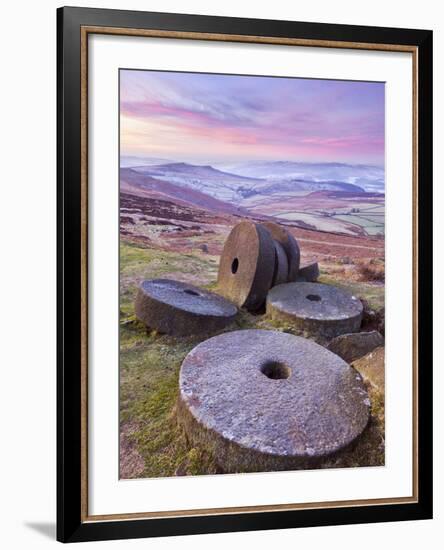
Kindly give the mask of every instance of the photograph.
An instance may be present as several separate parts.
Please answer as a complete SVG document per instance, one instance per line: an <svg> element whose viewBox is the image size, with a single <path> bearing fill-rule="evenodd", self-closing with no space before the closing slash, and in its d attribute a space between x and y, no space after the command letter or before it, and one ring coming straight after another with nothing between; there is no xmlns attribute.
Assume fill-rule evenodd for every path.
<svg viewBox="0 0 444 550"><path fill-rule="evenodd" d="M120 68L119 73L119 310L119 479L153 478L385 466L385 95L385 82L257 75L169 71ZM400 189L412 182L398 182Z"/></svg>
<svg viewBox="0 0 444 550"><path fill-rule="evenodd" d="M174 0L147 2L87 1L78 6L24 1L5 4L2 38L5 83L0 87L4 141L2 234L4 239L3 370L2 534L5 550L46 550L58 544L86 543L80 549L218 550L288 548L335 550L435 549L444 536L444 484L438 482L444 457L444 431L435 418L444 417L444 368L435 365L444 354L439 322L444 306L444 286L440 284L444 227L438 208L444 201L444 169L434 178L444 142L433 96L444 97L444 71L435 71L444 42L444 22L436 2L403 5L375 0L368 9L352 0L319 3Z"/></svg>
<svg viewBox="0 0 444 550"><path fill-rule="evenodd" d="M57 541L68 542L275 530L421 520L433 516L432 357L432 118L433 32L421 18L403 26L400 16L363 25L333 15L308 19L217 15L72 7L57 9Z"/></svg>

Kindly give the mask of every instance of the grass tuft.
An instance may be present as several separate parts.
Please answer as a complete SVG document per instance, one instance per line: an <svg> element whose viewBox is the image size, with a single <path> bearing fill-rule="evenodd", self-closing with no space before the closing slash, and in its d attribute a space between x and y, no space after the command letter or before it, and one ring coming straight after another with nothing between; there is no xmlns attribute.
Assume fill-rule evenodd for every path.
<svg viewBox="0 0 444 550"><path fill-rule="evenodd" d="M383 261L372 260L366 261L362 261L357 264L357 269L362 281L372 281L385 282L385 265Z"/></svg>

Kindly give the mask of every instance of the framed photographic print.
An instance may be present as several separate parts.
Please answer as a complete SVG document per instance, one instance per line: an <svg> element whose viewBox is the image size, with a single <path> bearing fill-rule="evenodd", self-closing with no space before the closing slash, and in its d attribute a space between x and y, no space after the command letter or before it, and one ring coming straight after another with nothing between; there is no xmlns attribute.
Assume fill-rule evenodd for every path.
<svg viewBox="0 0 444 550"><path fill-rule="evenodd" d="M78 8L58 9L58 539L64 542L432 518L432 31Z"/></svg>

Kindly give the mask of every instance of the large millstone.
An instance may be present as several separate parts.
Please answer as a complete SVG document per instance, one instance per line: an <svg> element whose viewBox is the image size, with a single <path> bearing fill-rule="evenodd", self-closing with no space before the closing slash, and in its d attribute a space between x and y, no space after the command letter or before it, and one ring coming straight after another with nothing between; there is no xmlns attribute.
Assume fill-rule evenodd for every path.
<svg viewBox="0 0 444 550"><path fill-rule="evenodd" d="M242 221L234 227L226 240L220 260L218 278L218 291L224 296L241 307L253 310L260 308L264 303L268 291L271 286L275 268L275 245L269 231L260 225L246 221Z"/></svg>
<svg viewBox="0 0 444 550"><path fill-rule="evenodd" d="M154 279L143 281L138 290L135 303L135 311L137 318L144 322L146 326L167 334L181 336L196 334L207 334L222 329L234 320L237 313L236 306L220 296L210 292L182 282L165 279Z"/></svg>
<svg viewBox="0 0 444 550"><path fill-rule="evenodd" d="M283 248L286 254L288 262L288 275L287 280L288 282L295 281L298 275L300 263L300 251L299 246L295 238L285 229L281 226L273 222L266 222L261 224L268 229L273 239L279 243Z"/></svg>
<svg viewBox="0 0 444 550"><path fill-rule="evenodd" d="M218 335L198 345L186 356L180 371L180 391L178 403L178 420L184 428L191 443L209 449L225 472L288 470L319 465L327 457L345 448L361 434L368 422L370 402L360 375L336 355L307 339L276 331L260 330L243 330Z"/></svg>
<svg viewBox="0 0 444 550"><path fill-rule="evenodd" d="M357 332L360 328L363 309L361 301L356 297L334 286L317 283L297 282L277 286L270 290L267 297L266 308L267 313L272 319L289 322L294 326L311 334L318 334L330 338L346 333Z"/></svg>

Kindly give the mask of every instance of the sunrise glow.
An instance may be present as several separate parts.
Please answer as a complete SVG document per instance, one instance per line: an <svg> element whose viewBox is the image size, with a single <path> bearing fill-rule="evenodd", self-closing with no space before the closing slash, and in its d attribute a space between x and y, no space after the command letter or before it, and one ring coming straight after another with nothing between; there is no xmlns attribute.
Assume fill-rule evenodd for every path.
<svg viewBox="0 0 444 550"><path fill-rule="evenodd" d="M250 160L282 160L324 162L368 163L384 166L384 83L227 75L120 70L120 105L121 155L155 157L199 163Z"/></svg>

